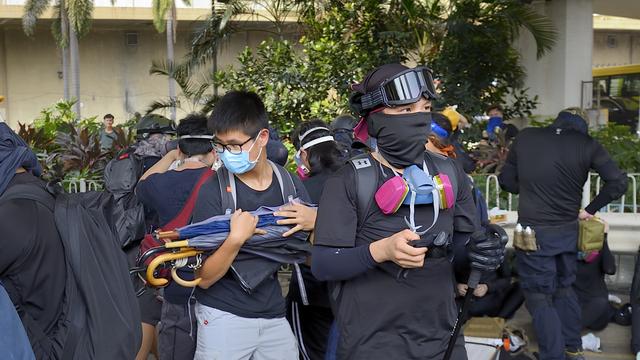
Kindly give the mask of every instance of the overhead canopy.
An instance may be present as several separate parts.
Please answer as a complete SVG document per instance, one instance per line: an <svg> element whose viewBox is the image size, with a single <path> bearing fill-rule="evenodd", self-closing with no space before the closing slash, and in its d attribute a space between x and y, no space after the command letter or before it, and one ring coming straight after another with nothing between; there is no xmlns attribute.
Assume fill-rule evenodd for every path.
<svg viewBox="0 0 640 360"><path fill-rule="evenodd" d="M597 14L612 16L616 16L630 18L640 19L640 1L636 0L593 0L593 12Z"/></svg>

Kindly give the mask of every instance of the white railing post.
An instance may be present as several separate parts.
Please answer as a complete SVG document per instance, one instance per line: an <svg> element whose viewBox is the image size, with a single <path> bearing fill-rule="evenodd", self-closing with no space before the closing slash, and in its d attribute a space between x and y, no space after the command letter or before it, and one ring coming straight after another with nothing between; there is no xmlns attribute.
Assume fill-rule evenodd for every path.
<svg viewBox="0 0 640 360"><path fill-rule="evenodd" d="M587 179L583 187L582 197L582 201L581 205L582 209L586 208L590 202L591 201L590 197L591 179L591 174L587 174Z"/></svg>

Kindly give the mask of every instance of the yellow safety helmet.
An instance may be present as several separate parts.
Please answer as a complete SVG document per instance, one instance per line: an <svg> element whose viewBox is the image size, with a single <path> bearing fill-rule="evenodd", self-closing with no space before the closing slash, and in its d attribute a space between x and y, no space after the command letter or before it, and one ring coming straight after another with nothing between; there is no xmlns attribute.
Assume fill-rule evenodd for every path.
<svg viewBox="0 0 640 360"><path fill-rule="evenodd" d="M458 112L457 112L455 108L451 106L447 106L441 113L446 116L449 120L454 131L457 129L460 121L467 122L463 115L462 115Z"/></svg>
<svg viewBox="0 0 640 360"><path fill-rule="evenodd" d="M1 95L0 96L0 103L4 101L5 97Z"/></svg>

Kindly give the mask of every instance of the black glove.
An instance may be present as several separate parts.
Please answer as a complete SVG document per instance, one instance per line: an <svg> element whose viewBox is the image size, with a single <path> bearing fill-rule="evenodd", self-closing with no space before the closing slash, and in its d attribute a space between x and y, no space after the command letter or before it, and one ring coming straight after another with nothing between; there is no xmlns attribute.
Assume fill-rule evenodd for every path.
<svg viewBox="0 0 640 360"><path fill-rule="evenodd" d="M489 224L485 228L472 234L469 245L469 257L472 269L482 271L495 271L501 265L504 260L505 246L508 241L508 236L502 228L493 224Z"/></svg>

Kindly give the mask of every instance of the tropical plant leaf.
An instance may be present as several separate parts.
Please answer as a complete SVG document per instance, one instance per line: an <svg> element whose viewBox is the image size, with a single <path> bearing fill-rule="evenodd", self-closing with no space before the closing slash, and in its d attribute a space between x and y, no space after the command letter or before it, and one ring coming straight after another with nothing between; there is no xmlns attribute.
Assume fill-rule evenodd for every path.
<svg viewBox="0 0 640 360"><path fill-rule="evenodd" d="M26 0L24 7L24 13L22 19L22 23L23 29L26 35L30 36L34 36L34 31L37 20L44 12L47 8L51 0Z"/></svg>
<svg viewBox="0 0 640 360"><path fill-rule="evenodd" d="M536 43L538 59L551 50L556 43L558 32L550 19L546 16L537 12L533 6L529 5L523 5L516 7L510 7L502 13L506 21L510 23L512 27L512 41L515 41L521 27L525 27L533 37Z"/></svg>
<svg viewBox="0 0 640 360"><path fill-rule="evenodd" d="M179 104L177 100L171 99L167 99L165 100L157 100L151 103L147 109L145 114L149 114L155 111L160 110L173 108L177 108Z"/></svg>
<svg viewBox="0 0 640 360"><path fill-rule="evenodd" d="M154 26L158 32L163 33L166 29L166 15L170 8L174 0L153 0L152 6L153 18L153 22Z"/></svg>
<svg viewBox="0 0 640 360"><path fill-rule="evenodd" d="M75 31L79 37L81 37L87 34L91 26L92 16L94 5L92 0L66 0L65 4L68 16L69 24Z"/></svg>

